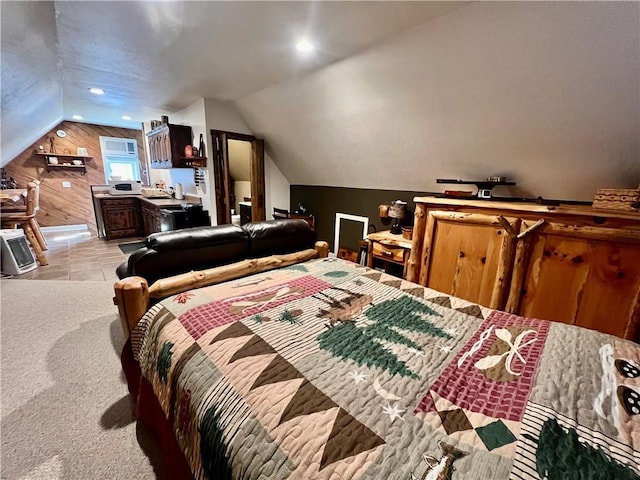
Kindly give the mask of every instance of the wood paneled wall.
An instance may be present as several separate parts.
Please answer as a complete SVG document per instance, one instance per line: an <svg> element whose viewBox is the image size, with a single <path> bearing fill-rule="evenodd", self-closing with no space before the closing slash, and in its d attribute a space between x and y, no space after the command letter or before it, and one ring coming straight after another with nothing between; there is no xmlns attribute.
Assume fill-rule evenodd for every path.
<svg viewBox="0 0 640 480"><path fill-rule="evenodd" d="M26 182L38 178L41 182L39 221L41 226L87 224L92 233L96 232L95 219L89 185L101 185L106 184L99 139L100 136L124 138L133 138L137 140L139 157L144 163L144 156L142 132L137 130L64 121L40 138L8 164L5 167L6 173L18 182L19 187L26 187ZM83 175L76 170L54 169L47 173L44 157L35 154L41 144L44 148L44 152L50 153L50 137L54 137L56 153L77 153L77 147L84 147L93 159L87 162L87 174ZM60 129L64 130L67 135L63 138L58 137L55 132ZM63 181L70 182L71 188L63 188Z"/></svg>

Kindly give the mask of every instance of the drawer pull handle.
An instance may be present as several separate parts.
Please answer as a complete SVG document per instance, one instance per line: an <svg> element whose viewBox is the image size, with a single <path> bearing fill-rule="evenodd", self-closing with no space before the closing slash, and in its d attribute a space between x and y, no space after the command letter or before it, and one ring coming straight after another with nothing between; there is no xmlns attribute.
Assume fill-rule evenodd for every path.
<svg viewBox="0 0 640 480"><path fill-rule="evenodd" d="M384 256L391 257L393 256L393 252L386 250L382 250L382 252L381 252Z"/></svg>

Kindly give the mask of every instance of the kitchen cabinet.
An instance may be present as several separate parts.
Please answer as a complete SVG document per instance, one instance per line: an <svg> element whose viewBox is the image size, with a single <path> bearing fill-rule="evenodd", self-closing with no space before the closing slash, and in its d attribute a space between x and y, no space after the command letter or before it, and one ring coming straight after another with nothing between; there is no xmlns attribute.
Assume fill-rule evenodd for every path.
<svg viewBox="0 0 640 480"><path fill-rule="evenodd" d="M451 199L417 196L413 242L407 269L407 280L493 308L525 316L578 325L640 342L640 214L629 212L597 210L585 205L544 206L533 203Z"/></svg>
<svg viewBox="0 0 640 480"><path fill-rule="evenodd" d="M96 218L96 225L99 237L109 239L146 236L154 233L173 228L184 228L207 225L211 225L207 210L202 210L201 203L185 204L185 200L178 200L171 198L147 198L141 195L134 195L118 196L109 194L106 190L107 186L92 186L92 195ZM167 212L177 214L167 219Z"/></svg>
<svg viewBox="0 0 640 480"><path fill-rule="evenodd" d="M127 198L105 198L101 199L100 204L102 219L107 240L119 238L138 236L142 236L143 230L139 199L129 197Z"/></svg>
<svg viewBox="0 0 640 480"><path fill-rule="evenodd" d="M147 133L149 148L149 153L151 164L151 168L184 168L206 166L206 158L200 157L184 157L185 146L192 144L192 130L190 126L167 124L159 127Z"/></svg>
<svg viewBox="0 0 640 480"><path fill-rule="evenodd" d="M149 235L152 233L159 232L161 231L162 215L160 211L161 209L160 207L153 205L147 202L142 202L141 211L142 211L143 227L145 236Z"/></svg>

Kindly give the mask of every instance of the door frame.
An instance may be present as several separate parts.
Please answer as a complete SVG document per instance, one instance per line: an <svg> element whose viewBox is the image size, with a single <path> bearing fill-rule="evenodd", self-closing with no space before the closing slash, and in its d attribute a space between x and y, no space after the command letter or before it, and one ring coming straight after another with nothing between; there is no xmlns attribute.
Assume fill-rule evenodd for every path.
<svg viewBox="0 0 640 480"><path fill-rule="evenodd" d="M231 186L229 170L228 145L228 140L238 140L250 142L252 151L251 160L251 196L252 222L266 220L264 161L264 141L248 134L211 129L210 133L212 138L213 153L212 158L214 170L214 184L216 202L217 224L231 224Z"/></svg>

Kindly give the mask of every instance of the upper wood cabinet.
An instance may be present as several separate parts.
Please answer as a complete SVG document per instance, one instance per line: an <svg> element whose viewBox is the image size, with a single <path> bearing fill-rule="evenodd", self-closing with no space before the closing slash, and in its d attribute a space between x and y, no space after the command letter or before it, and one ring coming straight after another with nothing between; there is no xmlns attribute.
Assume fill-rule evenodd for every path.
<svg viewBox="0 0 640 480"><path fill-rule="evenodd" d="M147 133L149 148L149 153L151 164L151 168L176 168L187 167L206 166L206 159L204 159L205 164L202 164L202 159L198 158L195 164L193 158L184 157L185 147L192 144L192 130L190 126L167 124L157 128Z"/></svg>
<svg viewBox="0 0 640 480"><path fill-rule="evenodd" d="M438 211L429 211L424 246L424 267L420 272L419 283L433 289L493 308L503 308L506 297L516 230L519 220L516 218L493 215Z"/></svg>
<svg viewBox="0 0 640 480"><path fill-rule="evenodd" d="M535 204L419 197L415 199L416 207L413 243L408 265L407 279L436 290L490 307L525 316L573 324L640 341L640 214L597 210L587 206L548 207Z"/></svg>

